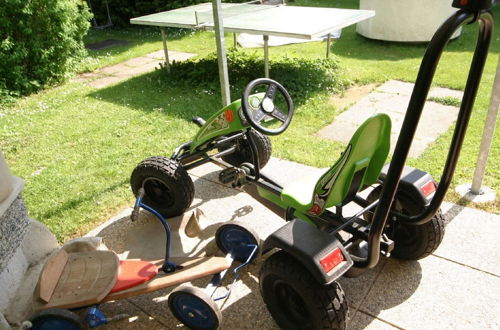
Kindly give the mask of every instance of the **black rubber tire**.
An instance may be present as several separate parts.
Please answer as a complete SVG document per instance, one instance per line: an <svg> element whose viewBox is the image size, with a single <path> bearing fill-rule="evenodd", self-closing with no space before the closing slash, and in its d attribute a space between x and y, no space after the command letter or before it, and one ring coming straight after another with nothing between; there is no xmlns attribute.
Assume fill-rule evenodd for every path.
<svg viewBox="0 0 500 330"><path fill-rule="evenodd" d="M253 163L251 148L249 142L246 138L241 138L236 141L236 146L237 150L233 153L222 157L223 160L231 165L239 167L243 163ZM267 164L271 156L272 152L272 145L270 140L268 136L264 135L251 128L250 133L252 137L255 142L259 159L259 165L261 169Z"/></svg>
<svg viewBox="0 0 500 330"><path fill-rule="evenodd" d="M343 289L336 281L328 285L322 285L318 283L307 269L298 261L289 254L283 251L278 251L268 258L264 263L260 271L260 291L266 306L276 322L283 329L295 329L299 330L308 329L312 330L321 329L346 329L348 317L348 306Z"/></svg>
<svg viewBox="0 0 500 330"><path fill-rule="evenodd" d="M130 180L132 192L137 196L139 190L144 184L145 192L143 202L154 209L166 218L182 215L191 204L194 197L194 185L186 170L176 161L163 157L151 157L141 162L133 171Z"/></svg>
<svg viewBox="0 0 500 330"><path fill-rule="evenodd" d="M36 330L60 330L81 329L85 329L85 324L80 316L75 313L65 309L55 308L51 308L36 313L29 319L32 325L31 329Z"/></svg>
<svg viewBox="0 0 500 330"><path fill-rule="evenodd" d="M220 309L213 299L206 294L202 289L196 287L181 285L173 290L170 294L168 300L168 304L171 311L178 320L191 329L200 330L206 330L217 329L222 321L222 315ZM201 312L207 312L210 314L192 313L193 318L186 317L183 313L188 313L191 311L185 310L180 311L176 308L184 306L178 299L187 298L196 303L196 307L202 307ZM208 321L205 325L199 325L200 321L204 322Z"/></svg>
<svg viewBox="0 0 500 330"><path fill-rule="evenodd" d="M225 254L229 253L231 249L235 249L233 257L240 262L246 262L252 250L248 251L249 249L245 245L252 244L257 245L257 249L252 257L251 261L258 257L260 248L261 241L259 237L250 225L242 221L233 221L221 225L217 230L215 236L216 246ZM243 242L235 240L243 238ZM227 231L233 231L232 235ZM224 241L224 239L229 240L231 241ZM221 235L227 235L224 237Z"/></svg>
<svg viewBox="0 0 500 330"><path fill-rule="evenodd" d="M395 222L388 219L384 232L388 237L394 241L394 249L391 254L391 257L406 260L418 260L426 257L436 250L440 244L444 236L445 226L445 221L441 211L442 210L438 210L431 220L425 224L416 226L399 223L396 218ZM392 207L396 212L406 215L416 215L422 212L424 206L422 202L413 200L408 194L398 192ZM383 187L379 186L368 195L367 200L372 202L379 198Z"/></svg>

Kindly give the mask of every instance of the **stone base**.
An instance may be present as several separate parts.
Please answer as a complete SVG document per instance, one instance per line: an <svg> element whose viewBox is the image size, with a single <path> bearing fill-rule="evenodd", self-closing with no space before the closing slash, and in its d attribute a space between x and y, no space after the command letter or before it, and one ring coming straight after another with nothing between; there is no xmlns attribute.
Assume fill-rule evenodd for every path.
<svg viewBox="0 0 500 330"><path fill-rule="evenodd" d="M479 194L475 194L471 192L471 183L466 184L460 185L456 187L455 191L468 201L478 203L482 203L494 201L496 198L496 192L490 188L482 185L481 190Z"/></svg>
<svg viewBox="0 0 500 330"><path fill-rule="evenodd" d="M40 271L49 255L59 247L57 240L47 227L39 222L28 219L28 224L26 233L23 240L6 265L5 269L0 274L0 308L0 315L4 314L5 318L12 324L18 324L23 321L29 316L33 291L36 285Z"/></svg>

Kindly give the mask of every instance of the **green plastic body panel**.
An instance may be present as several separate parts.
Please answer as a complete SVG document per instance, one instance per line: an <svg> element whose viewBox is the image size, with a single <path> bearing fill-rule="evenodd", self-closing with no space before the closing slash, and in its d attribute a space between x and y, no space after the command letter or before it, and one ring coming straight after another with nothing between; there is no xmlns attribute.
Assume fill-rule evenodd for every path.
<svg viewBox="0 0 500 330"><path fill-rule="evenodd" d="M222 108L209 118L206 122L200 129L194 138L190 146L190 151L192 152L202 145L216 137L230 134L238 131L242 131L245 129L250 127L250 125L244 125L241 117L240 119L241 100L239 99ZM250 95L249 104L259 104L265 94L263 93Z"/></svg>
<svg viewBox="0 0 500 330"><path fill-rule="evenodd" d="M357 129L339 160L329 169L322 173L294 181L284 187L281 197L285 204L295 208L300 212L316 215L321 214L327 208L339 205L344 201L348 193L356 173L363 170L359 188L376 182L389 152L391 124L390 118L385 114L376 114L369 118Z"/></svg>
<svg viewBox="0 0 500 330"><path fill-rule="evenodd" d="M278 196L260 187L257 187L257 190L260 196L277 205L282 208L284 212L286 211L289 205L288 205ZM313 225L315 224L309 219L307 215L299 211L295 210L294 215L295 217Z"/></svg>

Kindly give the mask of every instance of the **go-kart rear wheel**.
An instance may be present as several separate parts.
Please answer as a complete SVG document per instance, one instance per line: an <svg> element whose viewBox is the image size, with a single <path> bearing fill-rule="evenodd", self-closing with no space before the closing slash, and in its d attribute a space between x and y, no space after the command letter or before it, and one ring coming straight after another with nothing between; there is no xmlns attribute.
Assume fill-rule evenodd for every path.
<svg viewBox="0 0 500 330"><path fill-rule="evenodd" d="M228 155L222 157L223 160L232 165L239 167L243 163L253 163L252 153L250 143L244 136L236 141L236 151ZM272 150L272 145L270 140L268 136L264 135L251 128L250 133L256 145L260 168L263 168L268 162L271 156Z"/></svg>
<svg viewBox="0 0 500 330"><path fill-rule="evenodd" d="M75 313L65 309L55 308L50 308L37 313L31 317L30 321L32 325L31 330L80 330L85 328L85 325L81 317Z"/></svg>
<svg viewBox="0 0 500 330"><path fill-rule="evenodd" d="M170 217L177 216L184 213L187 208L191 205L194 195L194 186L192 180L185 169L176 161L163 157L152 157L143 161L136 167L132 173L130 181L133 193L137 196L139 188L144 187L145 191L143 202L154 209L165 217Z"/></svg>
<svg viewBox="0 0 500 330"><path fill-rule="evenodd" d="M425 224L416 226L412 225L403 224L395 220L388 219L384 232L388 237L394 241L394 249L390 255L396 258L407 260L417 260L426 257L436 250L440 244L444 236L445 223L444 218L440 210L431 218L431 220ZM406 215L416 215L422 212L424 207L420 201L414 200L406 194L402 192L398 192L392 207L396 212ZM371 203L378 199L382 190L382 186L378 186L368 195L367 200ZM371 220L371 213L364 217L369 221Z"/></svg>
<svg viewBox="0 0 500 330"><path fill-rule="evenodd" d="M201 289L189 286L180 286L171 292L168 299L169 308L176 318L189 328L197 330L200 329L217 329L222 319L222 315L220 310L216 303Z"/></svg>
<svg viewBox="0 0 500 330"><path fill-rule="evenodd" d="M348 306L342 287L336 282L326 285L321 285L301 263L284 251L279 251L268 258L263 265L260 272L260 291L266 306L278 325L284 329L345 329L348 316Z"/></svg>
<svg viewBox="0 0 500 330"><path fill-rule="evenodd" d="M216 243L218 247L224 254L231 253L234 259L241 262L246 262L254 250L254 246L258 246L252 257L253 261L258 255L260 243L260 239L253 229L246 223L239 221L235 221L230 223L226 223L222 225L217 229L215 237Z"/></svg>

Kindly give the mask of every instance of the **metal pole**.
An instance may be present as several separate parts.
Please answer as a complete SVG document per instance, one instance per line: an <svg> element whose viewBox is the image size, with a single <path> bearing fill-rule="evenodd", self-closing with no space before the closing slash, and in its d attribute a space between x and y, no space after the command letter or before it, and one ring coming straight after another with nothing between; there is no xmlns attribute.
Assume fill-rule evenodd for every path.
<svg viewBox="0 0 500 330"><path fill-rule="evenodd" d="M233 33L233 45L236 50L237 47L237 37L236 33Z"/></svg>
<svg viewBox="0 0 500 330"><path fill-rule="evenodd" d="M217 50L219 69L219 76L221 88L222 103L224 107L230 103L230 98L229 83L227 61L227 57L225 45L224 30L221 4L221 0L213 0L212 2L214 22L214 26L216 39Z"/></svg>
<svg viewBox="0 0 500 330"><path fill-rule="evenodd" d="M168 53L167 42L167 35L166 31L164 27L162 27L160 28L162 37L164 51L166 63L167 72L170 72L170 65Z"/></svg>
<svg viewBox="0 0 500 330"><path fill-rule="evenodd" d="M269 56L268 45L269 37L268 35L264 35L263 37L264 41L264 49L265 67L265 78L269 78Z"/></svg>
<svg viewBox="0 0 500 330"><path fill-rule="evenodd" d="M331 33L328 33L327 38L327 43L326 58L328 58L330 54L331 37Z"/></svg>
<svg viewBox="0 0 500 330"><path fill-rule="evenodd" d="M498 113L500 105L500 55L498 59L496 74L493 85L490 103L484 127L482 140L474 174L471 189L471 193L477 195L481 194L481 186L485 171L488 157L492 142Z"/></svg>

